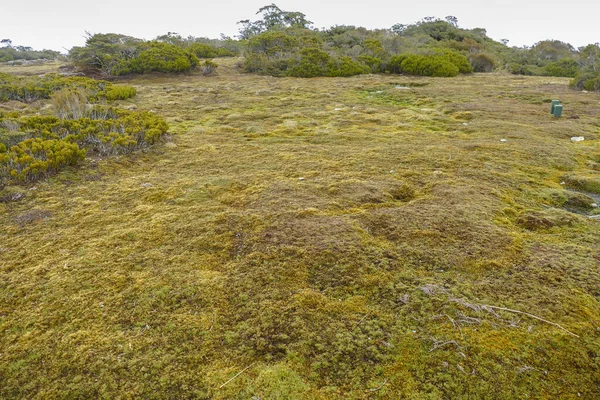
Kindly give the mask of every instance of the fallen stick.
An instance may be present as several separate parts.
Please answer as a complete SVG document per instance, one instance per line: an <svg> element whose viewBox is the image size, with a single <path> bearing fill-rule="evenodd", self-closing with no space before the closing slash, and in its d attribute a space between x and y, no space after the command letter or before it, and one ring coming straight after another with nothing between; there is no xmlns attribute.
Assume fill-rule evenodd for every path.
<svg viewBox="0 0 600 400"><path fill-rule="evenodd" d="M487 308L505 311L520 314L525 315L538 320L557 327L562 330L575 337L579 338L579 336L560 325L560 324L552 322L537 316L526 312L521 311L502 307L487 305L480 305L481 308Z"/></svg>
<svg viewBox="0 0 600 400"><path fill-rule="evenodd" d="M387 379L384 379L384 381L378 388L370 389L369 388L369 392L375 392L381 390L386 383L387 383Z"/></svg>
<svg viewBox="0 0 600 400"><path fill-rule="evenodd" d="M232 381L244 372L250 368L254 365L256 364L256 361L245 368L230 379L219 387L219 389L223 388L226 385Z"/></svg>

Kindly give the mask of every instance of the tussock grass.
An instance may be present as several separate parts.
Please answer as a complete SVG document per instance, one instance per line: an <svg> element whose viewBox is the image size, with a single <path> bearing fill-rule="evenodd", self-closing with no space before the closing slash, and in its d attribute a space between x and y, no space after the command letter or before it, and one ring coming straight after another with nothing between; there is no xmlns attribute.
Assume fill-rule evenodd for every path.
<svg viewBox="0 0 600 400"><path fill-rule="evenodd" d="M142 77L127 83L137 87L136 107L157 111L171 124L172 142L145 152L107 160L88 160L82 169L62 173L33 187L9 187L26 195L18 201L0 202L0 396L10 398L265 398L347 399L380 398L594 398L599 396L600 225L583 212L576 214L564 209L572 198L560 182L592 182L599 153L597 120L599 95L568 91L566 79L479 74L451 79L402 78L403 89L396 89L398 77L368 75L350 78L282 79L237 74L234 60L219 60L219 76ZM487 312L481 304L520 310L556 323L579 335L578 339L547 323L502 311ZM565 105L565 119L552 120L547 106L535 99L560 98ZM570 136L586 136L586 142L571 143Z"/></svg>

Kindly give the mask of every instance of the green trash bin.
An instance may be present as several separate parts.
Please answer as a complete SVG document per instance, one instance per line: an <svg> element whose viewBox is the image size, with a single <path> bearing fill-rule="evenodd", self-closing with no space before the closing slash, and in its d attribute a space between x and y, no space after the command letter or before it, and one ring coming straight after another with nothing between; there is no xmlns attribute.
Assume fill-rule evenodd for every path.
<svg viewBox="0 0 600 400"><path fill-rule="evenodd" d="M558 118L562 116L563 107L564 106L559 104L554 106L553 113L554 118Z"/></svg>
<svg viewBox="0 0 600 400"><path fill-rule="evenodd" d="M550 113L553 114L554 114L555 110L555 106L560 104L560 100L552 100L551 104L551 108Z"/></svg>

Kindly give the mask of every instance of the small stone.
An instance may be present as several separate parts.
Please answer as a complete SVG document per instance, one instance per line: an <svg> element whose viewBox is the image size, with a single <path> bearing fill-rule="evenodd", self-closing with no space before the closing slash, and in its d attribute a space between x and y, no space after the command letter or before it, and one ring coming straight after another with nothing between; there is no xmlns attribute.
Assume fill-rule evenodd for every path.
<svg viewBox="0 0 600 400"><path fill-rule="evenodd" d="M507 142L507 139L500 139L500 142Z"/></svg>
<svg viewBox="0 0 600 400"><path fill-rule="evenodd" d="M441 174L442 172L438 170L436 170L432 173L434 174L438 175L436 174Z"/></svg>
<svg viewBox="0 0 600 400"><path fill-rule="evenodd" d="M571 137L571 141L574 142L580 142L585 140L586 139L582 136L578 136L580 137Z"/></svg>
<svg viewBox="0 0 600 400"><path fill-rule="evenodd" d="M298 180L302 181L306 179L304 177L300 177L299 176Z"/></svg>
<svg viewBox="0 0 600 400"><path fill-rule="evenodd" d="M559 183L562 185L566 185L566 182L562 181L564 182Z"/></svg>
<svg viewBox="0 0 600 400"><path fill-rule="evenodd" d="M339 111L343 110L343 108L334 108L334 111Z"/></svg>
<svg viewBox="0 0 600 400"><path fill-rule="evenodd" d="M139 186L146 188L154 187L153 186L153 184L149 183L143 183Z"/></svg>
<svg viewBox="0 0 600 400"><path fill-rule="evenodd" d="M391 170L390 171L391 174L395 173L395 170L393 169Z"/></svg>
<svg viewBox="0 0 600 400"><path fill-rule="evenodd" d="M463 123L464 126L468 126L469 124L465 122L466 123Z"/></svg>

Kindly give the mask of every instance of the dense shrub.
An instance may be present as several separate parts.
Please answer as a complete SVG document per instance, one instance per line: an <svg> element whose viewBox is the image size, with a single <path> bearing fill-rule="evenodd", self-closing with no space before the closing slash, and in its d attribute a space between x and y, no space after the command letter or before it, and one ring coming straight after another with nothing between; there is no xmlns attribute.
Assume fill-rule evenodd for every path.
<svg viewBox="0 0 600 400"><path fill-rule="evenodd" d="M150 42L140 46L142 50L136 57L118 64L113 71L114 75L141 74L156 72L169 73L176 73L190 70L198 65L198 58L190 52L171 44L159 42Z"/></svg>
<svg viewBox="0 0 600 400"><path fill-rule="evenodd" d="M55 59L60 57L60 53L56 51L50 50L46 50L36 51L29 47L23 46L13 46L11 45L6 47L0 48L0 62L7 62L17 60L46 60Z"/></svg>
<svg viewBox="0 0 600 400"><path fill-rule="evenodd" d="M291 76L308 78L311 77L324 76L328 74L328 64L331 58L329 54L317 48L305 48L300 51L301 58L298 65L294 66L288 70L288 75Z"/></svg>
<svg viewBox="0 0 600 400"><path fill-rule="evenodd" d="M156 41L146 42L129 36L114 34L97 34L88 36L85 47L74 47L69 53L70 58L78 67L95 69L107 75L116 75L139 74L155 72L174 73L188 71L198 65L198 58L192 52L174 44Z"/></svg>
<svg viewBox="0 0 600 400"><path fill-rule="evenodd" d="M110 85L105 91L101 93L105 99L109 101L122 100L128 99L135 96L137 93L137 91L134 87L122 85Z"/></svg>
<svg viewBox="0 0 600 400"><path fill-rule="evenodd" d="M228 57L232 57L236 55L235 53L229 50L222 47L216 48L208 44L204 43L193 43L189 46L188 50L199 58L207 58Z"/></svg>
<svg viewBox="0 0 600 400"><path fill-rule="evenodd" d="M86 154L85 150L80 149L77 144L62 140L34 138L26 140L11 148L6 152L0 153L0 177L5 178L9 178L17 182L31 182L38 179L46 177L66 166L74 166L84 159Z"/></svg>
<svg viewBox="0 0 600 400"><path fill-rule="evenodd" d="M5 181L28 182L45 177L67 165L74 165L84 157L87 151L102 155L123 154L155 144L168 129L166 122L161 118L149 112L136 112L96 106L86 111L86 116L78 119L62 119L52 116L38 116L17 118L16 130L25 134L26 139L11 147L0 155L0 179ZM0 123L4 122L8 117L1 117Z"/></svg>
<svg viewBox="0 0 600 400"><path fill-rule="evenodd" d="M565 58L558 61L550 63L544 67L544 75L550 76L561 77L569 77L574 78L578 74L580 70L580 66L574 59L570 58Z"/></svg>
<svg viewBox="0 0 600 400"><path fill-rule="evenodd" d="M355 61L349 57L341 57L336 59L331 60L328 65L328 76L347 77L362 74L367 74L370 72L370 68Z"/></svg>
<svg viewBox="0 0 600 400"><path fill-rule="evenodd" d="M477 54L471 54L468 59L472 67L474 72L483 72L488 73L493 71L495 66L495 61L490 55L482 53Z"/></svg>
<svg viewBox="0 0 600 400"><path fill-rule="evenodd" d="M392 57L388 65L390 72L397 73L405 73L411 75L442 77L452 77L459 74L459 67L452 63L446 55L429 55L429 56L413 54L402 54L397 56Z"/></svg>
<svg viewBox="0 0 600 400"><path fill-rule="evenodd" d="M83 91L92 102L105 99L109 101L131 97L135 95L135 89L127 86L119 86L118 89L113 89L114 86L110 82L83 77L66 77L55 74L48 74L41 77L18 77L13 75L0 73L0 101L14 100L29 103L39 100L50 98L53 93L66 89L75 89Z"/></svg>
<svg viewBox="0 0 600 400"><path fill-rule="evenodd" d="M585 72L577 75L570 83L570 87L576 89L592 91L600 91L600 72Z"/></svg>
<svg viewBox="0 0 600 400"><path fill-rule="evenodd" d="M473 73L473 68L468 59L463 55L459 53L452 51L442 51L440 54L457 67L460 73Z"/></svg>

